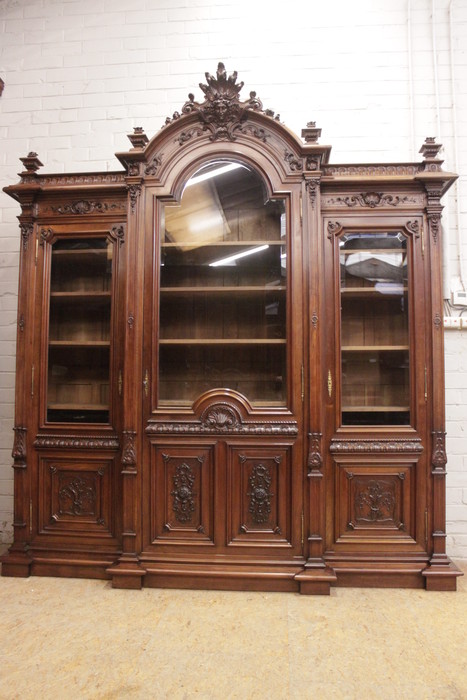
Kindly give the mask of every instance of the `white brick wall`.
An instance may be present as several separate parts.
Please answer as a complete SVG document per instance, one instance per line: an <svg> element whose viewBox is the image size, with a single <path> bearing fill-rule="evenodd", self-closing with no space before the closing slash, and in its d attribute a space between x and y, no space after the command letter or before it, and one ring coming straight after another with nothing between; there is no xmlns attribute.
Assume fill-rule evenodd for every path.
<svg viewBox="0 0 467 700"><path fill-rule="evenodd" d="M448 225L449 277L459 277L458 227L467 228L467 0L330 0L320 3L307 0L141 0L0 0L0 74L6 85L0 101L0 185L16 182L20 156L37 151L48 172L119 168L113 152L128 149L127 133L140 124L152 136L168 116L181 107L190 91L196 92L206 70L213 72L221 59L229 71L236 69L245 84L244 93L254 88L266 106L280 112L282 120L297 133L312 118L323 130L322 142L333 144L333 162L413 160L426 136L437 136L444 145L445 168L464 173L446 200ZM16 300L19 239L16 218L19 207L2 192L0 204L0 542L11 538L12 500L11 444L12 440ZM449 331L446 338L448 445L448 551L456 558L467 557L467 332ZM467 259L467 238L461 254Z"/></svg>

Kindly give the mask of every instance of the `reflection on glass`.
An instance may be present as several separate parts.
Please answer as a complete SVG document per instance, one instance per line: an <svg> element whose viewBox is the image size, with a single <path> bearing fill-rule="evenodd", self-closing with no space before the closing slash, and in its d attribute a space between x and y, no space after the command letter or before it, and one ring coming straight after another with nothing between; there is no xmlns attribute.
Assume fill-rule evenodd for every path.
<svg viewBox="0 0 467 700"><path fill-rule="evenodd" d="M59 239L53 244L52 251L50 294L48 362L47 420L51 422L76 422L93 423L109 421L110 326L111 316L112 245L104 238Z"/></svg>
<svg viewBox="0 0 467 700"><path fill-rule="evenodd" d="M410 419L409 408L409 348L408 315L407 239L402 233L394 232L347 233L340 240L341 304L342 417L342 425L363 425L408 424Z"/></svg>
<svg viewBox="0 0 467 700"><path fill-rule="evenodd" d="M286 398L286 237L284 200L267 200L264 183L257 173L241 164L224 160L210 163L198 171L187 183L180 204L165 205L163 209L160 264L159 373L159 403L164 404L189 405L202 393L215 387L238 390L253 403L284 405Z"/></svg>

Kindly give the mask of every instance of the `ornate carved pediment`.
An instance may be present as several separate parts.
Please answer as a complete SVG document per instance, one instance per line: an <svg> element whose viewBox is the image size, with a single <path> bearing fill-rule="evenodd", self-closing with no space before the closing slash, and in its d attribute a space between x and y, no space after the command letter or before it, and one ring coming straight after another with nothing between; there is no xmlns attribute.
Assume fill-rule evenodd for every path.
<svg viewBox="0 0 467 700"><path fill-rule="evenodd" d="M218 66L216 76L206 73L207 84L200 83L200 87L206 97L203 103L195 101L194 95L190 92L188 101L182 107L181 113L175 112L172 118L166 119L166 125L178 119L183 115L197 114L204 126L204 130L210 130L210 140L227 140L234 141L236 137L236 132L242 129L242 123L246 120L248 110L258 111L272 118L279 119L279 115L275 115L272 110L263 110L263 104L254 91L250 92L249 100L240 101L239 94L244 84L243 82L237 83L237 71L228 76L224 64L220 62ZM196 128L183 133L180 143L190 139L194 135L199 135ZM263 140L266 136L262 130L257 136Z"/></svg>

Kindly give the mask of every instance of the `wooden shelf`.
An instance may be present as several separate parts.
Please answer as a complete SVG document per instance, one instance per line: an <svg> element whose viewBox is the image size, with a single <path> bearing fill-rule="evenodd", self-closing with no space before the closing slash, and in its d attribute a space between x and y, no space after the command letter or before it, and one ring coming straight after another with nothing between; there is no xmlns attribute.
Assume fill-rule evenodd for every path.
<svg viewBox="0 0 467 700"><path fill-rule="evenodd" d="M105 411L109 410L109 404L91 404L69 403L51 403L53 404L48 404L47 409L50 410L84 410Z"/></svg>
<svg viewBox="0 0 467 700"><path fill-rule="evenodd" d="M91 301L109 301L111 298L111 291L76 291L71 292L61 291L51 291L50 297L55 301L72 302Z"/></svg>
<svg viewBox="0 0 467 700"><path fill-rule="evenodd" d="M393 289L391 285L387 285L386 287L382 286L379 290L373 287L349 287L341 288L341 294L348 297L352 296L357 297L371 296L381 298L386 298L392 296L398 297L408 292L408 287L406 286L400 287L399 285L398 289Z"/></svg>
<svg viewBox="0 0 467 700"><path fill-rule="evenodd" d="M163 293L177 295L182 295L196 293L247 293L266 293L281 291L286 291L287 287L285 286L265 286L195 286L173 287L161 287L159 292Z"/></svg>
<svg viewBox="0 0 467 700"><path fill-rule="evenodd" d="M410 406L382 406L342 406L342 412L404 412L410 410Z"/></svg>
<svg viewBox="0 0 467 700"><path fill-rule="evenodd" d="M69 347L76 348L84 347L89 348L102 348L110 347L110 340L49 340L49 347L65 348Z"/></svg>
<svg viewBox="0 0 467 700"><path fill-rule="evenodd" d="M378 346L358 345L356 346L342 346L342 352L365 352L388 351L405 351L409 350L409 345L386 345Z"/></svg>
<svg viewBox="0 0 467 700"><path fill-rule="evenodd" d="M397 254L406 254L406 248L390 248L386 249L384 248L378 249L364 248L358 249L346 249L344 250L340 249L339 253L342 255L364 254L376 255Z"/></svg>
<svg viewBox="0 0 467 700"><path fill-rule="evenodd" d="M159 345L284 345L287 343L286 339L270 339L266 338L262 339L248 339L244 338L238 339L204 339L183 338L179 339L159 339Z"/></svg>
<svg viewBox="0 0 467 700"><path fill-rule="evenodd" d="M286 246L286 239L275 240L262 240L228 241L208 241L194 244L194 241L162 242L161 244L161 248L184 248L188 250L209 247L215 248L230 247L253 247L266 245L271 246Z"/></svg>

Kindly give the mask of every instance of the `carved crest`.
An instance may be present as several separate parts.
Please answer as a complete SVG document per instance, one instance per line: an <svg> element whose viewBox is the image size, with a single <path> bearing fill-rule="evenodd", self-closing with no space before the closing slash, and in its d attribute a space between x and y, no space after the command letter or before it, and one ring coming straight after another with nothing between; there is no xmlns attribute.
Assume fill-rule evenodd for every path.
<svg viewBox="0 0 467 700"><path fill-rule="evenodd" d="M200 83L200 87L206 97L203 103L196 102L194 96L191 92L188 100L182 107L182 114L186 115L196 113L204 125L204 130L210 130L210 140L227 140L234 141L236 137L236 131L242 130L242 123L246 120L248 109L262 112L268 116L278 119L279 115L275 116L272 110L263 110L262 104L254 91L250 92L249 100L240 101L239 94L244 84L243 82L237 83L237 74L235 70L231 75L227 74L224 64L220 62L215 76L205 73L207 84ZM199 130L195 128L184 132L179 141L181 143L199 134ZM168 118L166 124L181 117L181 113L175 112L172 119ZM257 137L265 141L266 133L258 132Z"/></svg>

